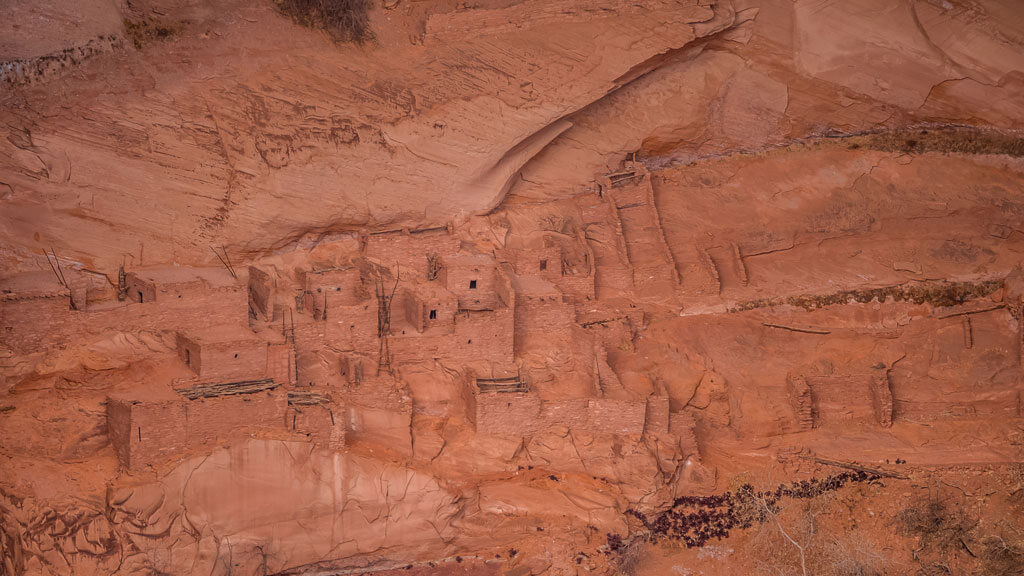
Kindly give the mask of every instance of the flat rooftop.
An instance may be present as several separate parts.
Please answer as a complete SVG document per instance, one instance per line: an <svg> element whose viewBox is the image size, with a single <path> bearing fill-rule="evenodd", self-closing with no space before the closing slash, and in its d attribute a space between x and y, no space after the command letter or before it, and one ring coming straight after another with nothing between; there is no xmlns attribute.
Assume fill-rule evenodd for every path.
<svg viewBox="0 0 1024 576"><path fill-rule="evenodd" d="M12 300L61 296L68 295L69 291L64 286L60 284L51 270L33 272L25 272L0 278L0 300Z"/></svg>

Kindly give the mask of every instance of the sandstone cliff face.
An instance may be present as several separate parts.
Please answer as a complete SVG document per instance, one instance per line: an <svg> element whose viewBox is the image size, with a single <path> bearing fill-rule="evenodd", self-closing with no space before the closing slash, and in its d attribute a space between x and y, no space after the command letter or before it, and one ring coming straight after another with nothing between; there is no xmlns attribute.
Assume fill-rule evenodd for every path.
<svg viewBox="0 0 1024 576"><path fill-rule="evenodd" d="M13 0L0 13L0 574L418 574L749 573L1012 573L1024 564L1021 513L1024 209L1024 10L1013 1L485 1L408 0L371 3L372 42L348 45L291 21L273 1L88 0L70 6Z"/></svg>

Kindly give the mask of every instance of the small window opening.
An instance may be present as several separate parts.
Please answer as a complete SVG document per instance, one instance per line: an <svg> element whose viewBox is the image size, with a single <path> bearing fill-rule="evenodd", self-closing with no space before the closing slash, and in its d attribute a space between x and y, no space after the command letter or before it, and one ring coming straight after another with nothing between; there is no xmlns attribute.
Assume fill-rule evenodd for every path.
<svg viewBox="0 0 1024 576"><path fill-rule="evenodd" d="M470 338L468 341L467 339L467 344L471 344L472 342L472 341Z"/></svg>
<svg viewBox="0 0 1024 576"><path fill-rule="evenodd" d="M235 353L234 355L234 359L235 358L237 359L238 357L238 353Z"/></svg>
<svg viewBox="0 0 1024 576"><path fill-rule="evenodd" d="M429 315L429 319L434 320L437 318L437 311L436 309L434 310L430 310Z"/></svg>
<svg viewBox="0 0 1024 576"><path fill-rule="evenodd" d="M541 259L539 265L539 271L543 271L547 269L547 260L545 259Z"/></svg>
<svg viewBox="0 0 1024 576"><path fill-rule="evenodd" d="M477 280L470 280L469 287L471 289L476 289L477 287Z"/></svg>
<svg viewBox="0 0 1024 576"><path fill-rule="evenodd" d="M190 350L186 349L185 350L185 364L190 367Z"/></svg>
<svg viewBox="0 0 1024 576"><path fill-rule="evenodd" d="M138 291L137 293L138 297L138 300L141 304L144 300L144 299L142 291Z"/></svg>

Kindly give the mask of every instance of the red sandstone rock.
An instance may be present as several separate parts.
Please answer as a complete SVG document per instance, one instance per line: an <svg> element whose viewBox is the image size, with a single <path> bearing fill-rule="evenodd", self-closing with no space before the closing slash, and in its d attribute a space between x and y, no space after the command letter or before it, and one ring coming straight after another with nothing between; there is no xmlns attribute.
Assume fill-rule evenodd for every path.
<svg viewBox="0 0 1024 576"><path fill-rule="evenodd" d="M1024 10L1012 2L592 1L370 2L370 42L347 44L289 19L278 2L83 1L71 6L17 0L0 7L0 562L0 574L461 574L1014 573L1024 562L1021 515L1024 210ZM706 507L684 540L649 519L690 511L696 498L743 492L759 499ZM694 550L682 549L724 509L747 524ZM842 468L859 471L861 482L795 497ZM914 523L916 509L943 513Z"/></svg>

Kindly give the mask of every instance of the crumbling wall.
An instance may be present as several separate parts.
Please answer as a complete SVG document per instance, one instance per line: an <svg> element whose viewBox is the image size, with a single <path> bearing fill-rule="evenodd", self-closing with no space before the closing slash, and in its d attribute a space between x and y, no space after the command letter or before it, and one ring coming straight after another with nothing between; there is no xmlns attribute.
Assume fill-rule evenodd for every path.
<svg viewBox="0 0 1024 576"><path fill-rule="evenodd" d="M509 251L512 258L515 272L519 275L529 275L538 276L553 283L562 277L563 273L562 248L549 237L544 237L542 246L531 248L522 248Z"/></svg>
<svg viewBox="0 0 1024 576"><path fill-rule="evenodd" d="M670 429L670 400L668 396L649 396L647 400L643 432L646 434L668 434Z"/></svg>
<svg viewBox="0 0 1024 576"><path fill-rule="evenodd" d="M372 299L363 303L350 306L337 306L329 310L329 316L324 334L324 343L339 350L354 350L363 351L376 350L378 346L378 302Z"/></svg>
<svg viewBox="0 0 1024 576"><path fill-rule="evenodd" d="M420 232L394 232L368 235L364 240L363 256L369 260L394 270L400 270L403 279L426 279L428 271L428 255L437 253L443 261L445 257L455 254L459 248L459 240L445 229L437 229Z"/></svg>
<svg viewBox="0 0 1024 576"><path fill-rule="evenodd" d="M647 400L620 400L601 398L580 398L549 401L542 401L538 395L528 392L479 392L475 398L475 420L477 433L515 437L560 427L596 435L640 435L644 432L647 408Z"/></svg>
<svg viewBox="0 0 1024 576"><path fill-rule="evenodd" d="M840 424L855 420L872 422L876 421L871 392L871 377L866 375L836 375L832 376L806 376L806 382L809 387L814 406L813 417L816 425Z"/></svg>
<svg viewBox="0 0 1024 576"><path fill-rule="evenodd" d="M395 319L401 319L402 325L407 327L419 333L423 332L426 313L424 302L416 296L414 292L406 288L401 290L396 294L395 299L392 303L392 323L395 324ZM436 310L434 314L436 317Z"/></svg>
<svg viewBox="0 0 1024 576"><path fill-rule="evenodd" d="M645 399L635 400L623 400L603 398L584 398L543 402L541 424L545 428L564 426L574 430L599 435L641 435L644 430L647 403Z"/></svg>
<svg viewBox="0 0 1024 576"><path fill-rule="evenodd" d="M361 386L367 379L375 376L377 371L377 360L368 356L355 353L341 355L339 359L339 372L345 379L346 383L352 386Z"/></svg>
<svg viewBox="0 0 1024 576"><path fill-rule="evenodd" d="M526 393L484 393L476 395L475 420L477 433L481 434L514 438L520 436L531 434L543 425L540 419L541 409L541 400L536 394Z"/></svg>
<svg viewBox="0 0 1024 576"><path fill-rule="evenodd" d="M201 297L211 293L227 289L239 290L246 287L247 279L237 279L229 270L219 268L164 267L162 268L143 268L126 272L125 282L129 300L144 303Z"/></svg>
<svg viewBox="0 0 1024 576"><path fill-rule="evenodd" d="M88 294L90 287L90 281L84 274L69 274L70 278L67 279L68 285L68 289L70 293L70 307L75 310L85 310L88 305Z"/></svg>
<svg viewBox="0 0 1024 576"><path fill-rule="evenodd" d="M813 401L810 388L805 378L797 375L789 375L787 378L787 390L790 402L796 416L796 429L800 431L807 431L813 429L814 425L814 412Z"/></svg>
<svg viewBox="0 0 1024 576"><path fill-rule="evenodd" d="M286 425L291 431L304 436L318 446L337 450L344 448L346 432L345 414L339 410L337 414L331 406L323 405L303 405L301 406L289 406L285 417Z"/></svg>
<svg viewBox="0 0 1024 576"><path fill-rule="evenodd" d="M280 387L269 390L247 394L230 395L184 401L184 412L187 425L187 442L190 447L216 445L253 434L285 431L285 418L288 407L287 402L287 393Z"/></svg>
<svg viewBox="0 0 1024 576"><path fill-rule="evenodd" d="M190 400L175 395L165 398L141 400L121 397L108 398L106 407L109 436L120 464L127 469L136 471L200 446L211 446L231 441L254 434L284 432L288 395L279 387L274 389L248 394L228 395Z"/></svg>
<svg viewBox="0 0 1024 576"><path fill-rule="evenodd" d="M358 405L347 406L347 420L351 437L360 441L376 444L405 456L412 456L411 406L392 406L382 407Z"/></svg>
<svg viewBox="0 0 1024 576"><path fill-rule="evenodd" d="M563 274L562 278L558 279L555 283L563 293L572 295L579 300L590 300L595 298L595 277L596 263L594 251L587 239L584 230L577 229L577 240L584 253L583 269L571 274Z"/></svg>
<svg viewBox="0 0 1024 576"><path fill-rule="evenodd" d="M325 319L336 309L354 306L365 302L371 298L371 292L364 283L364 272L361 267L350 267L306 272L300 275L300 281L304 286L307 308L312 311L314 318Z"/></svg>
<svg viewBox="0 0 1024 576"><path fill-rule="evenodd" d="M669 433L677 437L681 455L686 458L695 457L699 459L699 449L695 431L696 422L693 416L686 412L672 412L669 417Z"/></svg>
<svg viewBox="0 0 1024 576"><path fill-rule="evenodd" d="M564 427L574 430L584 431L587 427L589 416L589 398L574 398L543 402L541 408L541 414L534 426L540 429L544 429L556 427Z"/></svg>
<svg viewBox="0 0 1024 576"><path fill-rule="evenodd" d="M584 428L591 433L599 434L642 435L644 428L647 404L645 400L621 400L605 398L597 398L588 400L588 413L587 417L588 425Z"/></svg>
<svg viewBox="0 0 1024 576"><path fill-rule="evenodd" d="M188 337L183 333L176 333L176 349L180 360L196 374L202 377L202 347L197 340Z"/></svg>
<svg viewBox="0 0 1024 576"><path fill-rule="evenodd" d="M0 300L0 327L8 345L18 354L30 354L67 342L70 338L82 340L114 330L125 332L173 332L191 327L236 324L248 314L248 293L241 286L217 289L186 298L138 303L109 302L102 306L91 306L85 310L70 310L69 294L41 298Z"/></svg>
<svg viewBox="0 0 1024 576"><path fill-rule="evenodd" d="M571 302L560 294L536 295L518 295L516 300L514 329L518 339L534 335L541 335L547 338L555 338L562 342L570 342L575 321L575 309Z"/></svg>
<svg viewBox="0 0 1024 576"><path fill-rule="evenodd" d="M883 371L871 379L871 384L870 389L872 400L872 405L876 421L883 427L891 427L893 416L893 398L890 381L887 372Z"/></svg>
<svg viewBox="0 0 1024 576"><path fill-rule="evenodd" d="M81 317L85 312L70 310L69 295L52 295L44 297L22 298L7 298L0 300L0 340L17 352L26 354L36 352L77 332Z"/></svg>
<svg viewBox="0 0 1024 576"><path fill-rule="evenodd" d="M296 380L296 362L294 346L290 343L283 343L281 344L270 344L267 349L267 367L266 376L273 379L275 383L282 384L295 384Z"/></svg>
<svg viewBox="0 0 1024 576"><path fill-rule="evenodd" d="M605 204L608 220L611 224L614 235L614 243L619 260L628 270L629 277L633 277L632 264L629 258L623 227L618 209L615 200L611 194L612 186L611 181L606 178L600 178L600 184L602 192L601 197Z"/></svg>
<svg viewBox="0 0 1024 576"><path fill-rule="evenodd" d="M274 309L276 298L276 279L268 272L256 266L250 266L248 277L249 308L252 315L261 320L268 321L273 319Z"/></svg>
<svg viewBox="0 0 1024 576"><path fill-rule="evenodd" d="M594 252L580 230L580 244L584 253L584 259L582 270L568 271L563 268L563 273L550 279L562 293L571 296L576 300L591 300L595 298Z"/></svg>
<svg viewBox="0 0 1024 576"><path fill-rule="evenodd" d="M721 277L718 268L707 249L703 248L698 248L698 255L699 266L695 269L691 269L691 276L698 278L698 282L693 287L695 295L701 295L720 294L722 289L721 284Z"/></svg>
<svg viewBox="0 0 1024 576"><path fill-rule="evenodd" d="M607 350L599 343L595 342L594 347L594 374L596 382L595 390L603 395L618 395L623 393L624 389L618 376L608 361Z"/></svg>
<svg viewBox="0 0 1024 576"><path fill-rule="evenodd" d="M511 279L503 267L499 267L494 270L495 289L498 300L498 305L511 308L515 306L515 293Z"/></svg>
<svg viewBox="0 0 1024 576"><path fill-rule="evenodd" d="M649 173L642 164L629 162L625 165L627 170L632 171L635 175L619 186L612 186L610 193L618 208L633 207L640 207L646 212L649 228L652 232L658 251L669 269L662 272L669 274L675 284L679 284L681 280L675 258L669 247L657 207ZM637 259L633 259L635 266Z"/></svg>
<svg viewBox="0 0 1024 576"><path fill-rule="evenodd" d="M607 349L611 349L627 347L632 350L634 334L644 325L644 314L642 309L629 309L624 315L610 315L605 311L598 311L594 313L578 313L576 321L590 334Z"/></svg>

